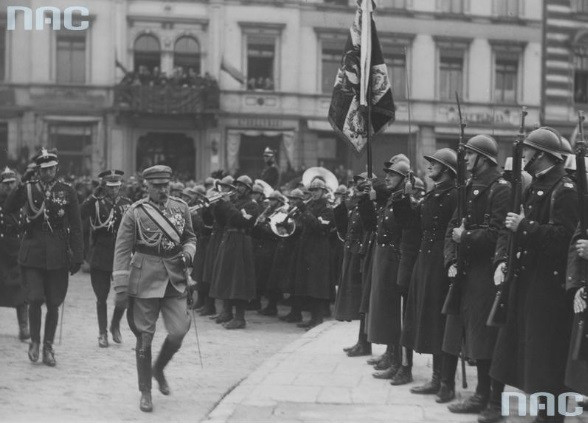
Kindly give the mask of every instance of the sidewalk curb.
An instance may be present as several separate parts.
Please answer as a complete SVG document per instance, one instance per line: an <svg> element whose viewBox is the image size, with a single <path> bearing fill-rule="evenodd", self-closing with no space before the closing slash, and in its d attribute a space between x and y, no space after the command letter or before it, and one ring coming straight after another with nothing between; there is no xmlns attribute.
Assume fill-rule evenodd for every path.
<svg viewBox="0 0 588 423"><path fill-rule="evenodd" d="M339 322L334 320L325 322L303 334L300 338L288 345L265 361L255 370L249 375L243 379L210 411L205 419L200 422L204 423L226 423L237 407L254 388L262 381L282 362L295 353L301 348L318 337Z"/></svg>

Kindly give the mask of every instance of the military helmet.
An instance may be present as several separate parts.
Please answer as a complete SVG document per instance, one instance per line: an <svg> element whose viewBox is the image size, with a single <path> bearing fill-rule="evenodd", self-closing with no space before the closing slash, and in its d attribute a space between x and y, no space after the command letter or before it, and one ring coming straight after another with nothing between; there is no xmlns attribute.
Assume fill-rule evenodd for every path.
<svg viewBox="0 0 588 423"><path fill-rule="evenodd" d="M252 180L249 176L245 175L240 175L235 181L235 183L237 183L241 184L245 186L250 190L252 190L253 185L253 181Z"/></svg>
<svg viewBox="0 0 588 423"><path fill-rule="evenodd" d="M338 186L334 194L343 195L347 193L347 187L344 185L342 184Z"/></svg>
<svg viewBox="0 0 588 423"><path fill-rule="evenodd" d="M425 155L424 158L430 162L437 162L443 165L452 171L456 176L457 172L457 153L453 150L449 148L443 148L438 150L432 155Z"/></svg>
<svg viewBox="0 0 588 423"><path fill-rule="evenodd" d="M392 162L387 162L385 163L390 163L390 166L388 166L383 170L387 173L395 173L400 175L401 176L405 177L409 175L411 171L409 162L405 160L401 160L393 163Z"/></svg>
<svg viewBox="0 0 588 423"><path fill-rule="evenodd" d="M573 152L572 147L570 143L565 137L561 137L562 147L562 149L561 154L567 156L573 154Z"/></svg>
<svg viewBox="0 0 588 423"><path fill-rule="evenodd" d="M529 133L527 137L523 141L523 145L530 147L537 150L545 152L557 159L563 161L563 157L562 153L563 147L562 137L555 129L548 127L541 127Z"/></svg>
<svg viewBox="0 0 588 423"><path fill-rule="evenodd" d="M414 180L414 189L423 191L423 193L426 189L425 185L422 179L418 177L415 177Z"/></svg>
<svg viewBox="0 0 588 423"><path fill-rule="evenodd" d="M488 135L481 134L483 135L477 135L473 137L468 140L465 146L466 149L473 151L487 158L495 164L498 164L497 160L498 152L498 147L497 143L494 138Z"/></svg>
<svg viewBox="0 0 588 423"><path fill-rule="evenodd" d="M302 190L301 190L297 188L293 190L287 195L288 198L293 199L297 199L304 200L305 196Z"/></svg>
<svg viewBox="0 0 588 423"><path fill-rule="evenodd" d="M252 189L253 193L257 193L264 194L264 191L263 186L257 183L254 183Z"/></svg>
<svg viewBox="0 0 588 423"><path fill-rule="evenodd" d="M315 178L310 184L308 188L310 190L323 189L325 192L328 191L325 181L320 178Z"/></svg>

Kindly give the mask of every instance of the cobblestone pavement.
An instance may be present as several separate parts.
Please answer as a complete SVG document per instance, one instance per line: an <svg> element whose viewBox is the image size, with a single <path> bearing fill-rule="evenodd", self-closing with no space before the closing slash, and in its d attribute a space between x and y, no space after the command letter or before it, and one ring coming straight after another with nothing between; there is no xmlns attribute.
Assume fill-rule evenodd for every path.
<svg viewBox="0 0 588 423"><path fill-rule="evenodd" d="M62 343L58 345L59 327L55 346L57 366L52 369L40 363L32 364L27 357L28 344L18 341L15 309L0 308L0 422L130 422L135 421L200 422L222 397L265 360L301 335L302 330L273 318L259 316L254 312L247 312L248 328L241 331L227 331L205 317L197 317L203 368L199 364L198 351L193 326L185 339L183 347L168 366L166 373L173 394L167 398L159 394L155 380L153 387L154 412L149 415L138 410L139 395L135 370L134 349L135 340L124 319L121 329L124 341L121 345L113 344L107 349L99 349L97 342L98 333L95 309L95 300L88 274L78 274L71 278L65 306ZM154 343L154 359L165 337L163 325L160 320ZM109 319L112 311L112 293L109 302Z"/></svg>
<svg viewBox="0 0 588 423"><path fill-rule="evenodd" d="M477 422L477 415L458 415L450 413L444 405L436 404L432 396L414 395L409 392L410 387L423 383L431 377L431 356L415 354L413 372L414 382L405 386L391 386L387 381L377 380L372 377L373 370L366 362L366 357L350 358L343 354L341 348L354 342L358 327L356 322L351 324L331 321L316 328L286 347L267 361L221 401L211 413L206 423L294 423L349 423L361 422L404 423L408 422L429 423L442 423ZM473 394L476 384L475 367L467 367L468 390L464 391L458 376L458 400ZM581 417L566 419L566 423L588 423L588 412ZM530 423L534 418L509 418L507 423ZM384 350L383 346L377 346L373 354L381 354ZM511 415L516 413L515 404L512 400Z"/></svg>

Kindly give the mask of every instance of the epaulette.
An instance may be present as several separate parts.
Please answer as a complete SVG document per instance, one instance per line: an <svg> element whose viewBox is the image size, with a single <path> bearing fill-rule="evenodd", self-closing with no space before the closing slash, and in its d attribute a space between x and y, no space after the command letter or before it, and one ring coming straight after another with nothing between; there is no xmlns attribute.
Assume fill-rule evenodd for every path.
<svg viewBox="0 0 588 423"><path fill-rule="evenodd" d="M142 198L133 203L130 207L130 209L133 209L144 203L148 201L148 198Z"/></svg>
<svg viewBox="0 0 588 423"><path fill-rule="evenodd" d="M188 206L188 205L185 201L178 197L173 196L169 196L169 199L185 205L187 208Z"/></svg>

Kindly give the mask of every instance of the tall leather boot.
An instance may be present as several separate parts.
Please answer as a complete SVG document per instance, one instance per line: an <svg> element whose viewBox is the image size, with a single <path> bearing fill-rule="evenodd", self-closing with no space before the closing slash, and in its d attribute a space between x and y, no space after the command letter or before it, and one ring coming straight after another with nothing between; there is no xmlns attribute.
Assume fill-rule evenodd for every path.
<svg viewBox="0 0 588 423"><path fill-rule="evenodd" d="M112 318L110 327L110 331L112 335L113 341L120 344L122 342L122 338L120 330L120 322L123 316L125 311L125 307L115 307Z"/></svg>
<svg viewBox="0 0 588 423"><path fill-rule="evenodd" d="M99 347L104 348L108 347L107 326L107 305L105 301L102 302L97 300L96 305L97 315L99 330L99 337L98 339Z"/></svg>
<svg viewBox="0 0 588 423"><path fill-rule="evenodd" d="M29 320L30 328L31 342L29 346L28 355L29 359L33 362L37 362L39 358L40 340L41 314L41 302L32 302L29 306Z"/></svg>
<svg viewBox="0 0 588 423"><path fill-rule="evenodd" d="M430 381L423 385L412 388L410 392L414 394L435 394L439 391L440 387L441 371L441 365L442 361L441 354L433 354L433 371L432 378Z"/></svg>
<svg viewBox="0 0 588 423"><path fill-rule="evenodd" d="M28 308L27 304L22 304L16 307L17 317L19 328L19 338L22 342L30 338L29 324L28 315Z"/></svg>
<svg viewBox="0 0 588 423"><path fill-rule="evenodd" d="M440 388L436 395L435 401L438 403L446 403L453 400L455 397L455 376L458 363L458 357L447 353L442 353L441 376L441 381Z"/></svg>
<svg viewBox="0 0 588 423"><path fill-rule="evenodd" d="M52 343L45 341L43 346L42 355L42 360L44 364L51 367L55 367L56 366L56 362L53 348L52 347Z"/></svg>
<svg viewBox="0 0 588 423"><path fill-rule="evenodd" d="M151 364L152 357L151 350L151 342L154 335L146 333L142 333L137 337L136 352L136 361L138 377L138 386L141 393L140 406L140 410L146 412L151 412L153 409L151 394L151 390L152 386L151 381L152 377Z"/></svg>
<svg viewBox="0 0 588 423"><path fill-rule="evenodd" d="M153 379L154 377L158 383L159 387L159 391L164 395L170 395L170 389L164 374L163 370L168 363L175 354L179 349L181 345L176 345L170 342L168 338L166 337L158 357L152 368Z"/></svg>

